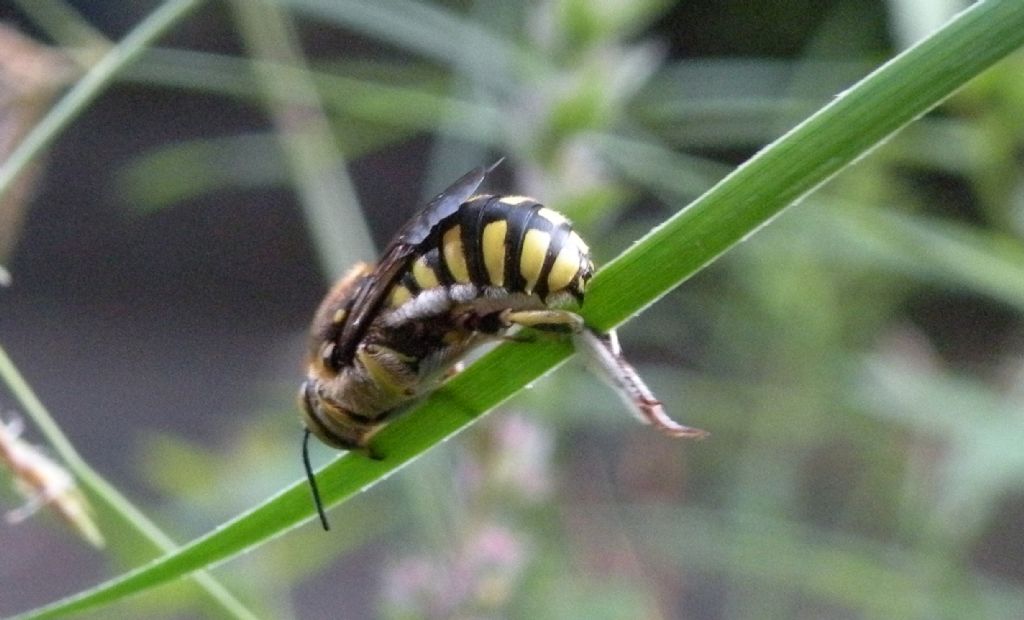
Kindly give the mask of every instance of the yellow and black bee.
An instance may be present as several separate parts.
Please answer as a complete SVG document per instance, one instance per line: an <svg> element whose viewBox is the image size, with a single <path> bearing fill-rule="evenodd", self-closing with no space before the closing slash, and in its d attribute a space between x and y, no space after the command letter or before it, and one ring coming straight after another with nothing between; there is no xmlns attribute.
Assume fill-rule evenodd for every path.
<svg viewBox="0 0 1024 620"><path fill-rule="evenodd" d="M673 422L630 365L622 358L614 332L599 335L587 327L577 311L594 271L589 249L564 216L524 196L474 195L492 167L471 170L434 199L398 233L386 249L378 265L358 264L334 286L318 308L312 325L308 374L300 392L304 423L303 458L318 510L320 505L307 454L310 432L332 447L369 453L369 440L400 408L434 390L467 352L518 327L570 333L639 418L674 436L699 437L705 433ZM326 530L328 524L320 509L321 520Z"/></svg>

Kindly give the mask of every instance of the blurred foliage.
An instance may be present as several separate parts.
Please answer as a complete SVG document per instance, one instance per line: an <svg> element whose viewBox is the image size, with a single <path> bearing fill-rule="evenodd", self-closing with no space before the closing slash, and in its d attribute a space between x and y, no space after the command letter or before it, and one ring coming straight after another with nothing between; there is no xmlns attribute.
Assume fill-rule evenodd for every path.
<svg viewBox="0 0 1024 620"><path fill-rule="evenodd" d="M18 143L43 114L60 89L74 77L74 70L67 58L59 51L36 43L5 24L0 23L0 161L6 159ZM36 170L31 169L18 180L17 184L0 198L0 264L7 261L20 231L28 197L36 179ZM6 273L0 265L0 283L7 281Z"/></svg>
<svg viewBox="0 0 1024 620"><path fill-rule="evenodd" d="M628 421L614 397L574 363L520 396L513 406L528 419L501 412L371 492L331 512L339 527L326 537L309 525L231 564L219 574L268 616L327 615L346 604L331 590L303 585L351 561L381 617L1010 618L1024 616L1024 533L1001 524L1024 519L1024 167L1024 55L1009 58L741 245L625 329L623 344L672 413L714 434L703 444L678 445ZM305 29L336 28L388 47L311 60L309 76L341 152L350 158L383 151L428 131L449 148L431 163L440 178L456 178L460 163L488 149L510 156L516 189L569 214L602 258L609 258L889 54L879 27L898 4L902 28L934 8L929 2L833 3L797 55L777 58L766 18L807 2L758 2L760 10L730 11L705 2L547 0L523 5L489 0L443 4L287 0ZM290 387L265 386L267 411L245 412L216 448L156 435L141 447L142 472L164 499L160 519L184 536L205 531L297 477ZM214 192L290 183L295 177L270 131L179 141L139 157L121 172L125 202L148 213L192 200L214 202ZM128 80L225 96L258 105L263 97L243 58L158 49L130 71ZM701 11L712 11L719 32L734 32L739 53L727 58L702 57L674 40ZM153 613L163 603L149 597L139 609Z"/></svg>

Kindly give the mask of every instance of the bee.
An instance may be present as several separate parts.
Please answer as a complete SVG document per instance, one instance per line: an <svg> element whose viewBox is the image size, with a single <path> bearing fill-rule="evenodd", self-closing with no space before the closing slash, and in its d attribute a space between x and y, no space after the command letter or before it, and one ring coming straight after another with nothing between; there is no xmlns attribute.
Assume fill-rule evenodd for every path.
<svg viewBox="0 0 1024 620"><path fill-rule="evenodd" d="M603 335L590 328L578 313L595 270L589 248L563 215L525 196L475 194L478 189L494 166L474 168L429 202L390 242L376 267L360 262L338 281L322 302L312 322L307 377L298 394L304 423L303 461L323 528L328 529L307 454L310 433L332 447L374 455L369 440L403 407L436 389L470 350L522 328L570 334L598 373L611 384L638 418L675 437L703 437L705 432L673 422L630 364L623 358L614 331Z"/></svg>

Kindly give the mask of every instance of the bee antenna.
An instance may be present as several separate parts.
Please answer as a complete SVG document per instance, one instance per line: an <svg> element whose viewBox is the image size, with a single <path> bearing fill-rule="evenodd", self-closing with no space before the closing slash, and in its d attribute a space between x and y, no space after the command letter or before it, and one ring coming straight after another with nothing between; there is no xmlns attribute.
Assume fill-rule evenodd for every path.
<svg viewBox="0 0 1024 620"><path fill-rule="evenodd" d="M313 500L323 528L326 532L330 529L326 515L324 511L315 476L310 463L308 445L311 432L307 427L304 432L302 444L302 457L309 485L311 489Z"/></svg>

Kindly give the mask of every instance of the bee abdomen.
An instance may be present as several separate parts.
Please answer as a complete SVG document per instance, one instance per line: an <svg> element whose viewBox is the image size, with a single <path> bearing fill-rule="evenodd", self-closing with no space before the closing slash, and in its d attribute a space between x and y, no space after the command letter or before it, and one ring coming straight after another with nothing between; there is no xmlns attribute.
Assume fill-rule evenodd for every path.
<svg viewBox="0 0 1024 620"><path fill-rule="evenodd" d="M594 271L589 249L564 216L526 197L485 195L476 197L463 204L459 211L439 223L433 235L422 244L419 255L400 282L412 297L432 284L480 294L487 289L538 296L545 303L555 294L568 294L581 303L586 284ZM399 293L392 301L407 300L405 293Z"/></svg>

